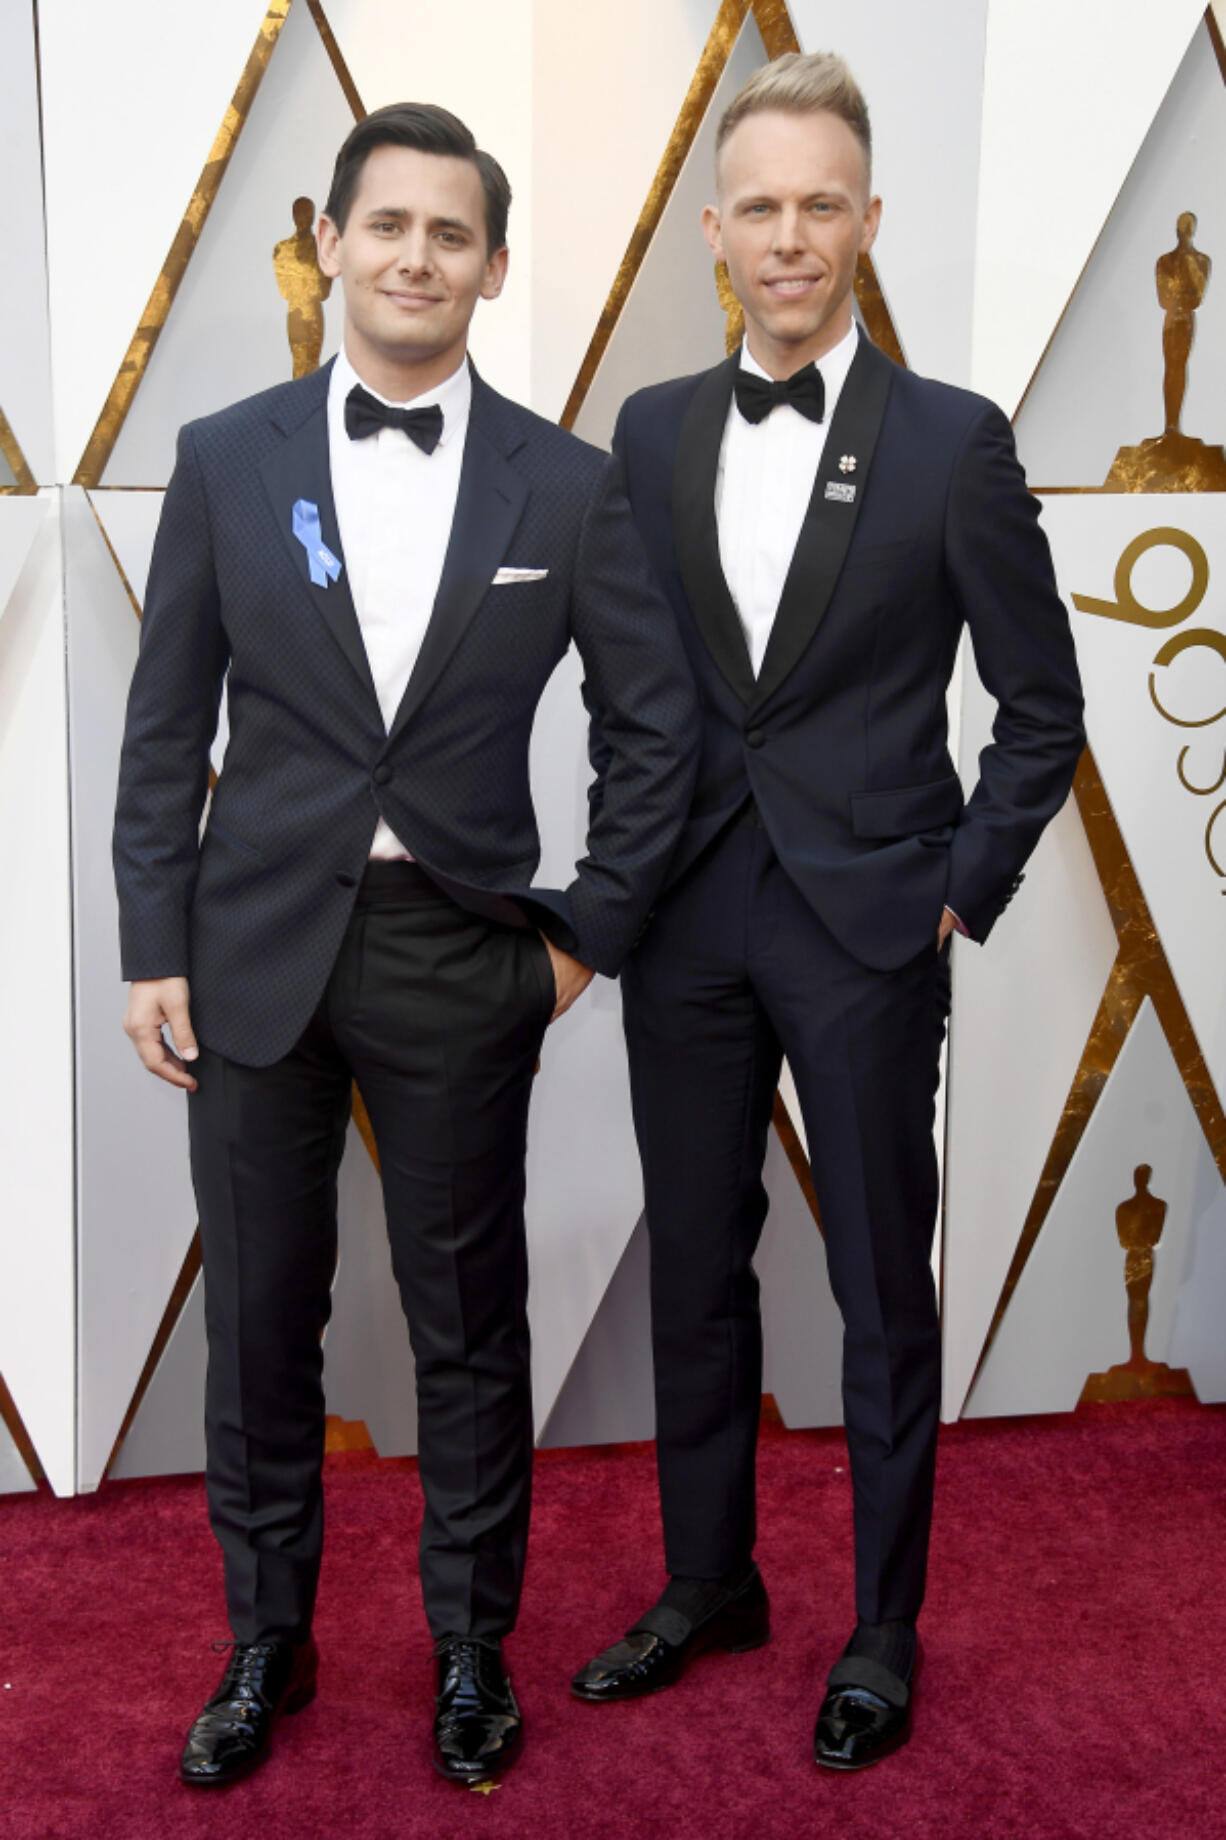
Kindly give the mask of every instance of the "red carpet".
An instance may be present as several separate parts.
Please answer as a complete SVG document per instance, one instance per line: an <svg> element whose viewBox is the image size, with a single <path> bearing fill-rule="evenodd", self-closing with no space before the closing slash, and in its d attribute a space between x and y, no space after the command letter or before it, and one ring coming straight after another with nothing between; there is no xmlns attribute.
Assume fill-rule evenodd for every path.
<svg viewBox="0 0 1226 1840"><path fill-rule="evenodd" d="M197 1479L117 1484L74 1502L22 1496L0 1500L0 1836L14 1840L468 1840L780 1840L828 1834L842 1840L1209 1840L1226 1833L1223 1571L1226 1554L1226 1411L1179 1401L1084 1409L1069 1417L960 1424L944 1432L916 1736L906 1750L859 1777L832 1777L813 1768L808 1747L822 1680L851 1626L849 1489L840 1434L763 1432L760 1562L773 1597L776 1638L761 1652L701 1661L675 1690L636 1705L592 1709L567 1697L570 1670L630 1622L661 1582L651 1447L548 1453L538 1460L536 1513L523 1618L509 1651L528 1730L524 1759L488 1798L436 1780L429 1764L430 1667L415 1575L417 1488L413 1465L351 1454L329 1458L329 1535L317 1628L324 1662L316 1703L281 1727L271 1762L250 1782L213 1795L180 1788L173 1771L184 1729L221 1668L208 1640L224 1635L217 1560Z"/></svg>

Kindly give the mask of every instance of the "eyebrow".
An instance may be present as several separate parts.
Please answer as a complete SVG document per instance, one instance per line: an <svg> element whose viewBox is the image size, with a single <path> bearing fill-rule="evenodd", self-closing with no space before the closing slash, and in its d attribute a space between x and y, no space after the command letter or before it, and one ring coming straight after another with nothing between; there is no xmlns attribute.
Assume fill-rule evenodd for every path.
<svg viewBox="0 0 1226 1840"><path fill-rule="evenodd" d="M808 203L826 199L845 201L851 197L850 191L838 186L827 186L818 188L805 196L803 202ZM734 208L760 203L775 204L781 201L773 193L761 191L746 193L733 199Z"/></svg>
<svg viewBox="0 0 1226 1840"><path fill-rule="evenodd" d="M407 207L373 207L366 214L366 221L370 222L382 219L393 219L400 222L407 221L413 214ZM470 235L475 234L473 227L464 220L457 217L434 217L429 220L429 227L433 229L444 228L456 229Z"/></svg>

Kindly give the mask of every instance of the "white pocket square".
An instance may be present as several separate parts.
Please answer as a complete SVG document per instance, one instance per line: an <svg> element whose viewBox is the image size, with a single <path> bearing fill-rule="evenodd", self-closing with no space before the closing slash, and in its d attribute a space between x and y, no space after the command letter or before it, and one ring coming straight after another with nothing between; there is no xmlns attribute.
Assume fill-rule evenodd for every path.
<svg viewBox="0 0 1226 1840"><path fill-rule="evenodd" d="M541 580L547 577L549 570L545 568L531 568L499 567L493 579L491 586L504 585Z"/></svg>

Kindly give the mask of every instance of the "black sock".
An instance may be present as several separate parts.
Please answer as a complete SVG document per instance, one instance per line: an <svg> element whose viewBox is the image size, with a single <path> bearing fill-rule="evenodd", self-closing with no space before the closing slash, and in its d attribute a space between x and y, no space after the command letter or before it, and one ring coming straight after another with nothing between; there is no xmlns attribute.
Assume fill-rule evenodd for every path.
<svg viewBox="0 0 1226 1840"><path fill-rule="evenodd" d="M712 1614L748 1579L753 1569L753 1561L746 1561L714 1580L671 1576L658 1602L661 1606L676 1610L695 1626Z"/></svg>
<svg viewBox="0 0 1226 1840"><path fill-rule="evenodd" d="M914 1664L916 1649L916 1633L914 1624L899 1619L875 1624L859 1622L844 1652L845 1657L873 1659L905 1682L909 1681Z"/></svg>

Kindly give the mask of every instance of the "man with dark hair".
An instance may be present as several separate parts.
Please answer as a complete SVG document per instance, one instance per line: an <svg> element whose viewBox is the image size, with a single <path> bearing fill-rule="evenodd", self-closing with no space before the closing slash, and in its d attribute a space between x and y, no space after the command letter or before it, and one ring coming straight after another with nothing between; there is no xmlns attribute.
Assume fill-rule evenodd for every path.
<svg viewBox="0 0 1226 1840"><path fill-rule="evenodd" d="M986 400L895 368L855 327L852 306L857 259L873 245L882 205L871 193L869 111L842 59L791 54L762 69L732 102L717 132L717 202L703 214L708 241L745 311L746 344L716 369L641 392L626 403L615 439L634 510L698 677L705 737L693 805L653 921L623 977L636 1127L643 1158L650 1238L659 1472L669 1581L657 1605L575 1677L574 1692L590 1702L620 1700L669 1685L705 1650L750 1648L769 1638L767 1593L755 1563L754 1461L762 1376L758 1288L751 1262L768 1207L761 1176L781 1058L786 1054L801 1102L832 1287L844 1321L844 1408L854 1494L856 1629L828 1678L813 1740L820 1765L853 1770L875 1762L907 1739L931 1516L940 1384L940 1332L930 1254L939 1191L932 1118L949 993L948 940L954 928L985 941L1045 826L1065 801L1083 742L1079 683L1069 625L1004 415ZM964 624L998 715L968 802L947 747L946 692Z"/></svg>
<svg viewBox="0 0 1226 1840"><path fill-rule="evenodd" d="M323 1337L336 1255L336 1177L356 1078L377 1139L392 1256L415 1353L422 1491L421 1588L437 1657L436 1768L462 1783L485 1779L517 1755L522 1726L500 1651L519 1604L528 1524L532 1432L523 1201L529 1091L544 1030L600 972L617 973L664 873L693 783L697 722L691 676L607 458L490 390L466 361L475 302L498 296L506 271L507 179L457 119L438 108L401 104L366 118L343 146L318 238L320 265L345 291L344 348L331 366L184 427L158 530L126 726L114 841L130 1037L151 1072L186 1090L204 1269L208 1337L207 1484L211 1523L223 1550L233 1652L220 1686L193 1725L179 1770L191 1785L230 1783L263 1760L275 1720L315 1694L312 1614L322 1545ZM531 886L540 852L528 781L528 742L541 690L573 639L585 664L585 699L606 736L585 856L566 892ZM222 683L228 683L229 741L202 840L198 834Z"/></svg>

